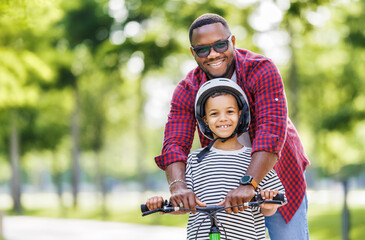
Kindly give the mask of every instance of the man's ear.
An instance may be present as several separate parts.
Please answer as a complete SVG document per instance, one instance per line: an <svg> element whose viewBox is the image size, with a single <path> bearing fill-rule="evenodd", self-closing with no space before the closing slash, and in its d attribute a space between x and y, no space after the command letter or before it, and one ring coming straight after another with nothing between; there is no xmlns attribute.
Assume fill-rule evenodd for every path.
<svg viewBox="0 0 365 240"><path fill-rule="evenodd" d="M235 47L235 35L232 35L231 39L233 47L234 49Z"/></svg>
<svg viewBox="0 0 365 240"><path fill-rule="evenodd" d="M192 47L190 47L191 54L192 54L195 59L195 53Z"/></svg>

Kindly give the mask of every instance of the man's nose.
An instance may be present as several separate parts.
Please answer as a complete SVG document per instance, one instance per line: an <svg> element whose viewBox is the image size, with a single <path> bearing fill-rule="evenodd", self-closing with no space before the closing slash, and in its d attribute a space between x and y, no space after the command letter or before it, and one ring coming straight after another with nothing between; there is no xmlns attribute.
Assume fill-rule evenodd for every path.
<svg viewBox="0 0 365 240"><path fill-rule="evenodd" d="M212 46L211 49L211 50L208 56L206 57L209 58L217 58L215 57L219 56L220 53L216 52Z"/></svg>

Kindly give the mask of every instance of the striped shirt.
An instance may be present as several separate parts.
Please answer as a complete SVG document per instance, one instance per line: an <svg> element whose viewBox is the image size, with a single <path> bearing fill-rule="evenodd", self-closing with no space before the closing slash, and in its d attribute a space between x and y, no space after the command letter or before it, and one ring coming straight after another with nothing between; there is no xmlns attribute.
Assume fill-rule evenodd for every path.
<svg viewBox="0 0 365 240"><path fill-rule="evenodd" d="M238 187L240 179L245 173L251 161L251 148L245 147L235 151L224 151L212 147L211 151L206 155L202 162L198 163L196 156L202 149L192 152L188 157L186 169L186 177L187 187L193 190L199 199L208 205L215 205L222 201L229 191ZM252 207L245 210L237 214L229 214L223 211L216 214L219 222L218 226L223 237L227 234L228 239L243 239L247 240L256 239L265 239L265 226L264 217L260 212L259 208ZM209 239L210 220L207 214L201 213L190 214L187 229L187 235L188 239L205 239ZM271 170L259 184L259 189L277 189L281 192L284 192L284 188L274 170Z"/></svg>

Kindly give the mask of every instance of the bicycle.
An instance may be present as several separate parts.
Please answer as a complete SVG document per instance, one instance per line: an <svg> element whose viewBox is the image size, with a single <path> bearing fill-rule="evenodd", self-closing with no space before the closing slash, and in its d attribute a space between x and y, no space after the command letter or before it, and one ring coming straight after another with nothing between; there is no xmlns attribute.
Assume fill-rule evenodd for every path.
<svg viewBox="0 0 365 240"><path fill-rule="evenodd" d="M195 239L197 239L198 233L201 226L205 220L209 217L211 225L209 233L210 240L221 240L221 233L219 229L218 224L222 227L223 231L224 231L225 239L227 239L226 232L223 225L219 223L215 213L222 211L229 208L243 206L247 207L251 207L255 206L258 207L262 204L277 204L281 206L286 204L286 198L284 193L279 193L271 200L266 200L262 198L260 194L255 195L250 201L251 202L246 202L242 204L229 207L220 206L212 205L205 207L201 207L197 206L196 210L179 207L173 207L171 203L166 200L162 203L161 208L156 209L152 210L149 210L146 204L141 204L141 208L142 216L146 216L157 212L168 213L181 210L190 211L194 211L208 214L206 218L201 222L196 232Z"/></svg>

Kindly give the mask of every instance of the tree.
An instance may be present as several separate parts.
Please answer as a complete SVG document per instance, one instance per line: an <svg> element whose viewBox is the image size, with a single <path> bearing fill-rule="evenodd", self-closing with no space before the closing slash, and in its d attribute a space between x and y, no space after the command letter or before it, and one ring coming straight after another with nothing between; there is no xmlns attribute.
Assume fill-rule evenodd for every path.
<svg viewBox="0 0 365 240"><path fill-rule="evenodd" d="M1 32L0 50L1 54L0 65L0 73L2 76L0 81L1 89L0 109L8 116L9 120L7 127L8 136L2 136L3 138L8 139L9 155L12 168L12 180L11 189L13 200L13 207L18 212L22 211L21 198L20 159L22 151L22 136L23 132L26 128L23 121L27 121L26 117L28 108L34 108L40 95L41 90L40 85L52 81L53 75L53 70L41 59L42 52L38 52L37 47L44 46L44 42L38 42L38 45L33 42L37 34L43 30L38 28L37 31L32 31L31 26L42 18L36 15L41 11L47 10L50 5L40 7L36 6L34 1L29 1L20 5L19 1L7 2L0 3L0 9L3 13L0 20ZM37 51L37 54L33 53ZM28 15L23 14L28 13Z"/></svg>
<svg viewBox="0 0 365 240"><path fill-rule="evenodd" d="M63 71L69 78L61 78L62 85L67 85L73 90L74 96L74 109L71 118L71 134L73 141L72 145L73 167L72 179L74 206L77 206L77 196L79 191L80 173L80 161L79 157L80 153L80 129L81 99L81 94L79 84L80 79L84 77L90 69L88 65L93 65L92 58L84 58L83 55L89 51L95 53L98 47L105 39L107 35L100 37L100 31L104 31L110 27L111 19L102 12L103 5L106 1L99 3L95 1L90 0L86 1L79 1L71 3L64 3L64 8L67 9L65 17L57 24L62 27L65 38L71 51L75 54L74 56L78 62L73 62L65 68L63 68ZM102 139L98 139L98 141L102 141Z"/></svg>
<svg viewBox="0 0 365 240"><path fill-rule="evenodd" d="M363 71L359 70L362 63L360 59L365 55L363 46L364 35L359 28L363 20L360 16L364 8L364 2L352 2L348 4L336 3L327 4L326 0L317 5L313 5L310 9L300 6L298 2L292 5L289 15L305 16L306 22L300 21L291 18L290 23L295 26L298 35L296 51L298 61L297 65L301 92L298 104L298 116L304 129L310 129L310 137L312 141L307 145L311 155L313 168L319 169L320 177L329 177L341 182L344 188L344 196L346 200L348 189L348 180L360 174L365 163L362 137L364 136L364 111L358 104L364 97L364 75ZM349 231L349 217L347 203L345 200L343 219L343 239L347 239ZM348 31L344 31L344 26L348 26Z"/></svg>

